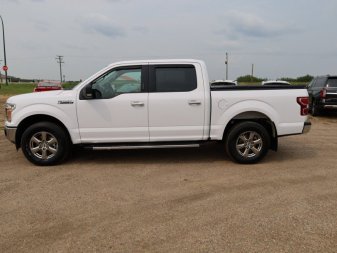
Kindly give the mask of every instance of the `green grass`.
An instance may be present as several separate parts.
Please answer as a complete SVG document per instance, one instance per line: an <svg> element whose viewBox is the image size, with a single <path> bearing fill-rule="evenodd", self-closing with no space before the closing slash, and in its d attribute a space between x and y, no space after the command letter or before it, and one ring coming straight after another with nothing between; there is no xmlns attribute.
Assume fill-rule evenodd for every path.
<svg viewBox="0 0 337 253"><path fill-rule="evenodd" d="M33 92L34 89L36 85L36 83L9 83L7 86L5 83L1 83L0 95L7 96L11 96L15 95L28 93ZM63 86L66 89L70 89L76 85L78 83L76 82L72 82L68 83L64 83Z"/></svg>
<svg viewBox="0 0 337 253"><path fill-rule="evenodd" d="M80 82L71 81L73 82L66 82L62 84L63 88L66 89L71 89L79 83Z"/></svg>
<svg viewBox="0 0 337 253"><path fill-rule="evenodd" d="M7 86L5 83L1 83L0 95L9 96L20 94L28 93L33 92L34 88L37 85L33 83L9 83Z"/></svg>

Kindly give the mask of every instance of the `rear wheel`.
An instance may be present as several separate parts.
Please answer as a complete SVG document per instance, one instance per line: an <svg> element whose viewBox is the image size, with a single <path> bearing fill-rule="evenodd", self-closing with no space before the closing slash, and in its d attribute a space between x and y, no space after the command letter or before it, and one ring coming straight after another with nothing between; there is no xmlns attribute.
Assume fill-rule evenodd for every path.
<svg viewBox="0 0 337 253"><path fill-rule="evenodd" d="M59 126L53 123L49 122L39 122L28 127L24 132L21 139L21 146L24 154L27 159L31 162L37 165L43 166L54 165L60 163L67 158L70 152L70 147L71 145L68 137L64 130Z"/></svg>
<svg viewBox="0 0 337 253"><path fill-rule="evenodd" d="M269 149L270 145L270 137L268 132L262 125L255 122L242 122L232 127L229 132L226 139L225 143L226 147L226 151L230 158L239 163L244 163L246 164L255 163L261 160L267 153Z"/></svg>

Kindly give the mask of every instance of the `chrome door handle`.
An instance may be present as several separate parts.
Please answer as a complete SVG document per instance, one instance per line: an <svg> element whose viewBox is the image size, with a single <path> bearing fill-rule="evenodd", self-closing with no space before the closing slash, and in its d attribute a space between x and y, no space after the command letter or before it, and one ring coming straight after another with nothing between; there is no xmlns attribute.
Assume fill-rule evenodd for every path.
<svg viewBox="0 0 337 253"><path fill-rule="evenodd" d="M144 106L144 102L138 101L132 101L131 104L131 106L135 106L133 107L138 106Z"/></svg>
<svg viewBox="0 0 337 253"><path fill-rule="evenodd" d="M190 105L201 105L201 101L197 100L189 100L188 103Z"/></svg>

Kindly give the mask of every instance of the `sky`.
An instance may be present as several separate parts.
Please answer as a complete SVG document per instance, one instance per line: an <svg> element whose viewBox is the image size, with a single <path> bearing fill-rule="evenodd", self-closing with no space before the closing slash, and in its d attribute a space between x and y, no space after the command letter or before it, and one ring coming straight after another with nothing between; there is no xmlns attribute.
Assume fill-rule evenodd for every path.
<svg viewBox="0 0 337 253"><path fill-rule="evenodd" d="M240 76L250 74L254 63L254 76L271 79L286 77L296 77L306 75L337 74L337 34L336 30L337 18L337 0L331 0L207 0L53 0L0 0L0 14L4 20L8 71L9 75L26 78L59 80L59 66L55 58L58 54L64 56L62 68L66 80L83 80L109 64L121 60L184 58L200 59L206 61L210 79L225 79L225 53L229 54L228 71L228 79L235 79ZM0 41L0 65L3 65L2 39Z"/></svg>

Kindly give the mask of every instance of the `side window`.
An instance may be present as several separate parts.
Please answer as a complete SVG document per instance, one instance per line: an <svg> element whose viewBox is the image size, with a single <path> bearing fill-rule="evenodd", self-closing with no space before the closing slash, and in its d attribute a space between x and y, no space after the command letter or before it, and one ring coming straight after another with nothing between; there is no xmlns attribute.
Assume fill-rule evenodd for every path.
<svg viewBox="0 0 337 253"><path fill-rule="evenodd" d="M92 83L92 88L95 93L95 98L108 99L124 93L134 93L141 92L141 67L137 68L133 68L121 69L121 68L113 70L105 74Z"/></svg>
<svg viewBox="0 0 337 253"><path fill-rule="evenodd" d="M308 85L309 88L311 88L315 86L316 78L314 78Z"/></svg>
<svg viewBox="0 0 337 253"><path fill-rule="evenodd" d="M191 91L197 88L197 84L196 71L193 65L187 66L181 66L183 67L175 66L170 67L164 66L158 66L154 68L155 82L155 92L186 92Z"/></svg>
<svg viewBox="0 0 337 253"><path fill-rule="evenodd" d="M315 81L314 87L324 87L325 86L326 78L324 77L319 77L318 79L317 77L316 83Z"/></svg>

